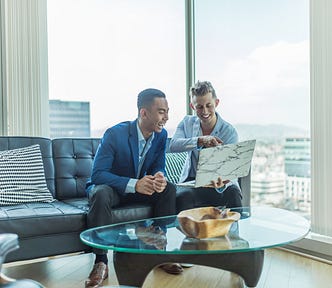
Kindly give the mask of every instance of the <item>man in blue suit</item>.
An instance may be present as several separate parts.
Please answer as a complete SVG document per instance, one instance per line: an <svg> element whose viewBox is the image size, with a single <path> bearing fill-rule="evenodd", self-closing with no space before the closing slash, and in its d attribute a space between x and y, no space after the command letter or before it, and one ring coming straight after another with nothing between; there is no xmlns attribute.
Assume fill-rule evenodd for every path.
<svg viewBox="0 0 332 288"><path fill-rule="evenodd" d="M161 91L156 89L146 89L139 93L137 101L138 113L138 118L133 121L122 122L108 129L105 133L98 148L94 161L91 178L87 185L87 190L90 206L87 216L88 227L102 226L112 223L112 208L120 204L145 202L152 204L154 217L174 215L176 211L175 202L176 189L174 185L166 181L165 174L165 153L167 134L164 126L168 119L168 105L165 94ZM93 249L96 256L94 266L84 287L99 287L108 276L108 267L107 250Z"/></svg>

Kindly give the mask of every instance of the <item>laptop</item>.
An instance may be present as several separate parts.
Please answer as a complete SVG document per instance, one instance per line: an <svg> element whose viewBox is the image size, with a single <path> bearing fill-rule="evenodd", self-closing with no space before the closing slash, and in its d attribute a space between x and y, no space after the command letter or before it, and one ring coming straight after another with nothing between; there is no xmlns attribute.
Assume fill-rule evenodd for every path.
<svg viewBox="0 0 332 288"><path fill-rule="evenodd" d="M196 179L191 181L176 184L179 186L190 187L199 187L211 185L211 181L216 181L220 176L223 181L235 179L247 176L249 173L256 142L256 140L248 140L232 144L220 145L200 150L197 168Z"/></svg>

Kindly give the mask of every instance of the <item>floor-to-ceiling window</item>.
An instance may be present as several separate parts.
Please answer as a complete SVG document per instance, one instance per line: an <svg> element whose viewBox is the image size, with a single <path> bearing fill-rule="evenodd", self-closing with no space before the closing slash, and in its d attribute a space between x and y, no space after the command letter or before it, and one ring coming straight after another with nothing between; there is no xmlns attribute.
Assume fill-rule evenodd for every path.
<svg viewBox="0 0 332 288"><path fill-rule="evenodd" d="M289 209L310 218L310 111L310 97L309 12L309 0L282 0L278 1L254 0L195 0L196 80L210 80L215 87L221 102L217 110L225 120L234 124L238 131L240 140L257 139L257 143L252 168L252 205L269 205Z"/></svg>
<svg viewBox="0 0 332 288"><path fill-rule="evenodd" d="M221 100L218 110L224 118L235 125L240 135L240 140L254 138L258 140L252 168L252 205L271 205L289 209L308 217L317 213L316 227L331 229L328 220L320 221L325 214L310 210L311 195L322 195L318 203L328 203L327 188L310 191L313 182L325 184L325 180L312 179L311 162L315 159L309 153L314 140L327 143L324 138L328 133L310 140L309 59L309 0L254 1L195 0L195 45L196 80L211 80ZM105 128L120 121L136 117L136 96L139 90L151 85L166 91L171 109L169 122L167 126L170 136L186 111L185 64L184 1L74 0L48 0L49 75L50 99L61 99L68 106L77 106L75 102L89 103L91 128L91 136L100 136ZM321 55L328 60L328 50L324 50L330 26L327 18L321 26L320 20L328 0L310 1L316 27L314 31L315 38L310 40L312 45L319 41L311 69L315 68L320 80L324 81L330 66L323 63L317 66ZM320 114L316 102L323 108L331 105L322 96L318 88L314 87L317 92L311 100L316 106L311 108L317 123L312 129L318 133L323 125L325 112ZM316 171L321 170L320 163L315 162ZM320 45L324 53L318 52ZM322 92L327 86L323 83ZM320 151L318 144L315 150Z"/></svg>
<svg viewBox="0 0 332 288"><path fill-rule="evenodd" d="M332 236L332 227L330 219L331 219L331 208L330 210L331 197L329 179L329 175L331 175L331 151L330 147L331 139L331 131L330 127L331 119L330 113L331 107L331 96L330 98L331 91L331 87L329 79L329 75L331 75L332 59L331 54L332 49L330 49L332 45L331 40L332 39L331 34L332 33L331 26L332 28L331 22L332 16L331 18L332 11L330 3L330 0L310 0L311 23L312 27L311 28L311 37L310 41L311 49L311 75L312 73L311 79L311 83L313 83L311 90L311 112L312 110L311 125L312 137L310 140L313 151L314 152L311 159L313 170L309 172L311 172L312 187L316 188L311 193L315 199L312 202L312 215L313 231L320 233L323 235L327 235ZM74 74L73 70L69 70L73 72L71 73L66 72L68 69L65 62L71 63L77 56L79 52L83 54L81 51L87 44L96 40L91 38L93 38L95 33L101 33L99 29L91 32L88 28L84 28L84 24L91 23L87 26L92 26L95 21L101 19L101 15L103 15L102 10L98 17L95 16L96 19L91 18L92 15L96 15L96 13L93 13L93 9L85 14L87 16L78 24L78 18L79 20L78 14L81 9L89 3L95 4L101 0L92 0L88 2L86 1L74 1L77 5L75 8L70 0L66 1L46 0L50 10L54 5L51 4L59 3L61 7L58 7L56 17L48 14L49 20L48 18L49 29L52 21L53 21L53 27L62 27L62 32L58 32L57 41L57 47L54 42L55 39L52 40L51 31L49 30L50 35L49 36L49 52L48 50L49 56L51 57L52 50L61 50L63 55L58 57L54 59L52 65L52 58L49 58L50 69L52 69L54 62L57 62L60 67L58 77L64 74L63 78L64 79L60 78L59 85L67 88L61 88L61 93L56 93L57 95L54 94L50 88L50 94L52 99L63 99L63 101L78 101L86 103L91 101L90 100L98 94L97 92L84 94L82 93L76 93L81 95L82 97L78 98L70 98L66 96L68 94L62 93L63 91L72 92L73 86L71 84L79 82L78 88L82 86L86 88L86 90L91 89L90 86L84 86L86 78L79 78L82 80L74 80L77 70ZM308 17L307 4L309 0L298 1L300 0L284 1L276 1L272 0L266 1L240 1L242 2L236 1L217 1L213 2L206 0L207 1L197 0L196 5L198 8L204 4L204 8L208 8L212 4L224 3L226 8L230 5L242 3L242 5L238 5L240 14L231 16L232 17L236 17L239 26L243 21L246 21L242 29L246 29L246 26L250 27L253 29L244 30L247 32L241 34L241 37L245 39L244 43L238 43L242 45L250 40L247 39L253 38L259 32L255 30L262 28L261 26L267 26L270 20L276 19L275 26L270 27L269 31L273 34L272 32L275 31L276 27L283 27L284 31L292 32L300 35L304 33L299 32L300 30L306 32L308 27L307 22L302 16ZM287 119L289 118L285 117L290 113L286 113L287 109L286 110L282 109L276 109L278 108L277 104L283 103L286 108L286 105L292 108L294 115L300 115L295 113L299 111L303 111L303 115L307 115L309 118L309 112L307 107L301 106L304 102L309 104L304 93L299 101L294 101L293 97L296 91L295 89L293 95L289 95L285 100L285 97L280 98L279 94L280 90L278 90L276 94L274 99L270 99L266 102L254 102L256 94L246 93L247 89L251 87L250 86L251 80L258 74L254 71L250 72L250 70L246 72L248 79L245 77L239 78L243 80L237 82L232 84L236 89L239 84L242 88L245 87L247 88L243 90L243 95L248 98L241 98L241 101L237 98L228 92L227 85L225 87L224 81L219 82L224 86L218 87L218 84L213 77L210 77L211 74L207 75L200 74L203 70L201 71L200 65L204 59L202 58L198 59L200 51L199 44L197 42L197 53L196 57L197 67L197 79L209 78L213 83L216 86L218 94L223 97L222 101L221 110L220 111L223 116L238 127L240 122L235 119L235 116L247 115L246 116L249 123L256 123L252 120L250 115L255 115L261 113L260 118L264 119L263 116L268 114L264 110L269 111L269 113L273 113L274 109L268 109L274 107L276 111L281 111L279 116L279 120ZM20 35L25 33L21 33L22 27L26 27L23 25L17 24L7 15L12 15L15 20L20 20L16 22L24 22L22 17L20 13L17 13L15 11L19 12L21 8L29 12L28 15L34 15L33 17L27 17L30 19L37 19L36 16L37 14L41 18L45 16L43 13L44 9L32 9L31 4L33 2L15 1L9 0L7 1L1 1L1 10L3 18L2 17L3 22L1 28L2 42L3 40L2 47L6 47L12 45L17 48L20 44L24 53L20 54L21 56L13 62L8 61L8 53L11 53L13 49L8 49L8 51L2 51L2 56L3 62L1 66L2 83L2 87L1 87L3 91L0 95L2 106L0 106L1 110L1 117L5 117L8 125L4 125L1 130L2 135L7 135L8 131L10 132L7 126L13 124L11 122L11 118L10 114L12 113L9 106L12 105L8 99L12 99L13 95L13 92L7 89L3 89L6 87L18 87L21 89L27 88L24 86L28 86L32 83L25 84L20 82L20 78L13 75L13 79L9 79L8 74L16 69L13 69L21 66L16 65L16 60L19 62L30 63L29 61L26 61L27 57L25 56L31 54L27 48L22 46L22 41L16 41L17 39L21 39ZM173 82L169 80L170 85L166 86L168 87L171 85L176 85L173 83L179 83L184 86L180 89L184 89L178 93L168 93L169 98L174 96L172 103L170 103L171 109L174 109L173 116L171 114L171 119L169 123L169 128L172 120L174 124L178 119L182 118L182 107L180 112L178 113L176 109L183 105L183 109L185 110L183 101L181 97L184 97L186 94L184 85L185 81L184 80L184 76L178 77L177 78L178 74L172 74L174 77ZM156 11L153 9L154 3L158 3L161 5L169 5L169 7L175 7L174 13L179 13L180 10L183 17L183 9L184 3L181 1L142 1L132 1L130 2L132 5L136 4L142 11L145 10L150 12L148 13L153 13ZM288 150L284 150L281 154L286 152L290 155L296 155L296 151L301 151L295 147L299 144L303 152L301 156L306 161L305 155L307 155L307 150L303 148L308 146L307 139L307 134L301 135L303 134L298 134L294 136L288 138L289 146ZM290 80L288 85L292 84L299 84L303 83L301 79L308 77L299 75L297 75L302 77L294 77L295 71L282 70L280 74L276 74L275 77L277 77L276 80L279 80L281 76L287 72L287 76ZM291 66L298 67L299 63L292 59L299 59L298 57L303 53L308 55L308 52L302 52L298 49L295 49L291 55L294 57L287 57L284 59L289 59L287 63L283 62L286 68ZM76 25L78 27L83 27L86 31L81 33L85 33L85 40L83 44L80 44L78 48L73 48L74 43L77 43L79 33L69 27L72 25ZM96 62L98 58L100 62L101 60L96 56L100 55L94 50L89 49L86 55L82 56L82 61L78 61L82 66L87 65L83 63L89 63L92 65L89 59L91 55L96 57L95 60ZM173 58L174 62L172 62L174 69L173 73L177 73L180 68L184 67L184 54L183 59L178 61L177 58ZM267 162L272 159L266 156L265 155L271 150L266 147L266 150L263 145L262 152L263 157L259 157L255 156L259 162ZM47 73L42 73L45 71L41 70L41 73L37 75L33 75L38 81L40 83L47 86L47 81L46 77ZM29 108L25 109L17 110L21 113L20 115L24 114L35 115L38 117L44 113L36 113ZM302 128L298 131L307 131L306 127L299 127L298 123L298 119L294 117L289 119L295 119L294 121L290 120L289 123L292 123L291 127L297 127ZM279 17L274 18L269 14L263 13L264 10L260 10L260 8L265 8L270 8L269 10L276 13L279 13ZM248 25L253 21L257 21L256 17L257 19L262 18L266 20L263 24L256 26L252 26ZM263 81L258 83L257 86L260 87L263 85L263 88L268 87L265 80L263 70L260 74ZM217 17L209 19L210 16L201 19L205 22L209 23L211 21L220 21L220 13ZM29 131L28 130L29 135L34 135L33 130L34 126L43 126L39 122L36 124L30 124ZM29 73L29 77L30 76L35 73L34 69L30 69L24 70L18 69L22 74ZM108 122L107 124L112 124L109 120L112 115L116 115L113 109L104 117ZM89 80L93 79L91 77L96 71L93 69L83 70L81 66L79 66L82 71L88 71ZM269 63L273 60L268 57L261 59L261 63L262 67L266 67L262 64ZM103 104L104 106L108 105L108 106L113 108L114 104L109 104L109 99L113 99L115 98L104 98ZM124 109L120 109L126 117L125 116L126 120L129 116L129 107L125 107ZM248 57L247 62L254 61L257 57L257 53L250 53L251 57ZM269 53L272 58L275 58L275 62L278 63L278 61L283 61L284 57L273 57L278 55L278 53L272 55ZM211 36L203 41L210 41L205 44L212 46L211 49L218 50L217 48L215 49L211 40ZM42 29L35 30L31 29L36 35L44 37L45 34L40 32ZM114 1L108 0L104 3L113 3L112 5L116 5L114 3L130 3L125 1ZM231 37L227 38L232 42L236 41L240 36L235 34ZM179 45L179 43L184 47L184 41L180 36L177 38L180 42L174 43L172 45ZM19 135L23 135L20 129L14 129L12 133ZM213 67L218 66L218 62L214 63L205 63L208 68L208 66ZM137 12L133 13L131 9L124 9L121 11L133 14L135 16ZM246 62L244 58L240 58L238 63L234 67L238 65L242 68L241 62ZM271 130L270 132L275 131L278 135L279 133L275 126L270 126ZM182 28L176 29L171 33L181 33L183 32ZM305 36L297 39L298 44L305 41ZM54 87L55 83L52 79L53 75L50 75L50 85ZM278 149L281 149L279 145L279 148L273 148L273 150L270 154L274 155L274 152L278 153ZM259 133L259 129L255 129L255 134L251 137L258 137ZM41 49L39 54L47 54L47 49ZM70 83L67 87L61 84L61 80L63 82L69 81ZM250 11L251 14L252 12L252 16L248 18L244 17L245 14ZM129 104L128 100L120 97L123 101L119 103ZM327 253L331 254L331 245L327 245ZM233 33L235 27L228 27L229 33ZM66 13L67 15L67 20L71 20L64 25L62 22L64 22ZM42 20L38 27L40 28L45 27L44 23ZM297 139L302 139L298 135L303 136L304 141L300 142L296 142ZM39 98L43 98L47 93L41 93L41 95L37 94ZM93 126L94 127L104 126L100 124L91 124L93 130ZM288 20L293 18L294 22L286 25L288 19ZM259 107L258 112L251 112L250 110ZM243 81L247 81L248 84L246 86L240 85ZM197 25L196 26L197 39L199 39L199 33ZM288 158L289 163L292 164L294 157ZM282 9L278 7L286 4L290 5ZM92 116L94 112L91 111L91 117L91 122L96 120L92 120L92 119L97 117ZM42 122L41 120L42 124L48 121L41 116ZM133 85L132 83L126 82L125 87ZM276 162L268 162L271 163L267 166L274 166ZM181 17L176 14L177 20L182 21ZM231 99L235 100L231 103L227 104L227 101ZM175 23L166 24L166 28L171 26ZM286 42L291 42L288 44L295 44L296 42L291 41L287 40ZM310 68L308 67L309 63L303 62L304 66ZM221 80L225 79L227 75L223 74ZM5 36L11 36L15 41L11 39L6 38ZM236 72L240 73L242 69L235 69ZM279 82L281 81L276 81L280 87L284 87ZM37 3L44 5L44 1L40 1ZM119 27L117 21L113 27ZM153 70L153 75L157 75L157 71ZM198 24L200 16L197 13L197 18ZM29 9L26 9L25 5L29 4ZM112 17L112 13L108 13L108 17ZM135 47L140 46L139 43L135 43ZM182 53L183 50L176 51L176 53ZM263 51L261 49L257 52L266 52L263 48ZM268 46L272 46L264 43L263 47ZM3 64L8 63L8 70L6 69L7 67ZM289 201L289 205L293 206L292 201ZM150 61L155 61L155 59L160 60L155 57ZM140 75L140 73L134 77L129 77L132 79ZM324 252L320 249L318 249L320 254ZM174 15L169 15L166 17L175 17ZM165 21L165 18L161 18L161 22ZM170 51L169 49L165 49L165 53ZM143 79L153 79L150 77L146 77ZM14 29L8 31L7 27ZM221 34L216 35L221 39ZM30 43L32 38L27 38ZM145 82L140 82L144 87ZM155 45L151 39L151 45ZM52 73L57 70L49 70ZM232 106L231 109L225 109L230 106ZM36 134L39 135L48 136L45 134ZM3 8L8 8L8 7L12 8L8 10ZM89 94L89 98L87 96L82 96L87 94ZM41 111L45 111L48 109L41 109ZM114 82L109 82L108 85L112 84ZM285 161L285 158L284 158L279 161ZM148 8L144 4L149 4ZM161 6L163 7L163 11L165 10L165 6ZM127 24L127 25L131 24L130 20ZM21 106L25 104L22 100L22 102ZM256 103L256 107L254 107L253 103ZM247 120L245 119L241 118L241 121ZM241 135L245 135L244 132L243 134L240 130ZM221 11L216 8L215 11ZM147 17L149 22L151 18ZM306 83L309 85L309 79ZM240 109L244 109L246 111L238 110ZM241 48L239 47L235 47L234 49ZM16 104L17 104L21 101L18 100ZM115 9L112 7L113 13ZM17 46L16 42L20 42ZM232 72L232 68L228 71ZM125 72L121 72L121 74L125 74ZM91 105L91 110L93 109L92 104ZM303 183L303 191L305 186ZM68 10L71 6L71 11ZM136 28L136 23L133 29ZM38 67L38 64L33 66ZM101 69L96 72L102 71L104 73ZM137 91L134 91L136 96ZM133 30L127 29L131 32ZM64 40L63 38L59 36L64 36ZM160 79L163 75L161 73ZM155 22L152 23L156 26ZM263 125L269 124L268 122ZM119 45L118 43L113 45ZM278 49L278 50L282 51L282 49ZM297 62L297 66L294 66ZM306 74L307 76L307 72L303 72ZM165 86L159 86L162 88ZM138 90L137 88L132 90ZM135 109L133 106L131 109ZM25 119L22 116L21 119ZM94 132L90 134L94 135ZM293 167L291 166L290 164L289 168ZM279 45L280 48L283 46ZM10 13L14 11L15 13ZM228 25L223 25L226 27ZM40 45L43 47L45 45ZM74 66L78 63L76 62ZM230 75L237 74L234 73ZM74 92L70 94L75 94ZM122 96L126 94L121 94ZM229 114L224 114L226 112ZM243 112L248 112L247 114ZM293 147L295 149L290 149ZM329 243L331 244L331 239ZM287 56L287 53L284 55ZM109 93L106 95L109 96ZM142 22L144 22L142 18ZM166 41L170 41L169 39ZM65 56L69 56L66 58ZM222 68L220 65L220 69ZM178 73L182 75L184 74ZM74 81L72 83L70 81ZM104 81L100 81L100 83ZM103 93L103 97L105 96ZM260 126L264 124L258 125ZM264 168L264 164L262 167ZM296 182L294 182L297 186ZM153 55L152 53L149 54ZM305 57L301 58L304 59ZM72 100L65 100L70 99ZM170 102L172 101L169 99ZM268 115L267 118L270 116ZM139 2L139 4L136 3ZM152 25L150 21L151 26ZM174 37L174 35L171 36ZM208 71L208 69L205 70ZM146 75L146 73L143 74ZM265 94L268 95L268 93ZM277 101L278 99L279 103ZM272 118L275 119L275 117Z"/></svg>
<svg viewBox="0 0 332 288"><path fill-rule="evenodd" d="M60 131L66 136L77 135L83 129L88 129L91 136L100 137L107 128L121 121L135 119L137 115L136 101L137 95L141 90L151 87L157 88L165 92L168 99L170 109L168 122L166 128L171 136L186 110L185 53L185 9L184 1L171 0L47 0L48 10L48 36L49 96L52 105L50 129L57 136L61 136ZM85 106L85 114L78 117L78 111L82 111ZM85 123L83 117L89 118L90 126ZM72 130L67 130L69 124ZM80 136L88 136L84 133ZM62 117L58 117L62 112Z"/></svg>

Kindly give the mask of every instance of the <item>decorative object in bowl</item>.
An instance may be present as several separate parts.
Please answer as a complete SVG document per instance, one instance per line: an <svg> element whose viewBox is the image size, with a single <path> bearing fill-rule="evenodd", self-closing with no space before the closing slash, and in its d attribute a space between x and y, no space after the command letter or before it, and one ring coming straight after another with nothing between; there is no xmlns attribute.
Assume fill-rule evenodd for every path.
<svg viewBox="0 0 332 288"><path fill-rule="evenodd" d="M227 234L233 222L240 219L240 213L230 211L230 209L226 209L222 210L218 208L214 207L203 207L201 208L197 208L181 211L177 216L178 221L181 229L184 234L188 237L200 239L216 237L223 236Z"/></svg>

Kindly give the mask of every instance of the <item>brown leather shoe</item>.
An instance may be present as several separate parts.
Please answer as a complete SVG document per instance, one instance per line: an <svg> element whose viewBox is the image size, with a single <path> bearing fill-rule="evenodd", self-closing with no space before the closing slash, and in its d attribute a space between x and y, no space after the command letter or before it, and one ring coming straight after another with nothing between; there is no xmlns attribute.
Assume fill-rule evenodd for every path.
<svg viewBox="0 0 332 288"><path fill-rule="evenodd" d="M108 277L108 267L105 263L101 262L99 262L94 265L92 270L89 276L89 278L85 283L85 288L95 288L100 287L100 286L104 280Z"/></svg>
<svg viewBox="0 0 332 288"><path fill-rule="evenodd" d="M159 266L159 268L163 269L166 273L177 275L182 273L183 271L183 269L181 265L177 263L167 263Z"/></svg>

